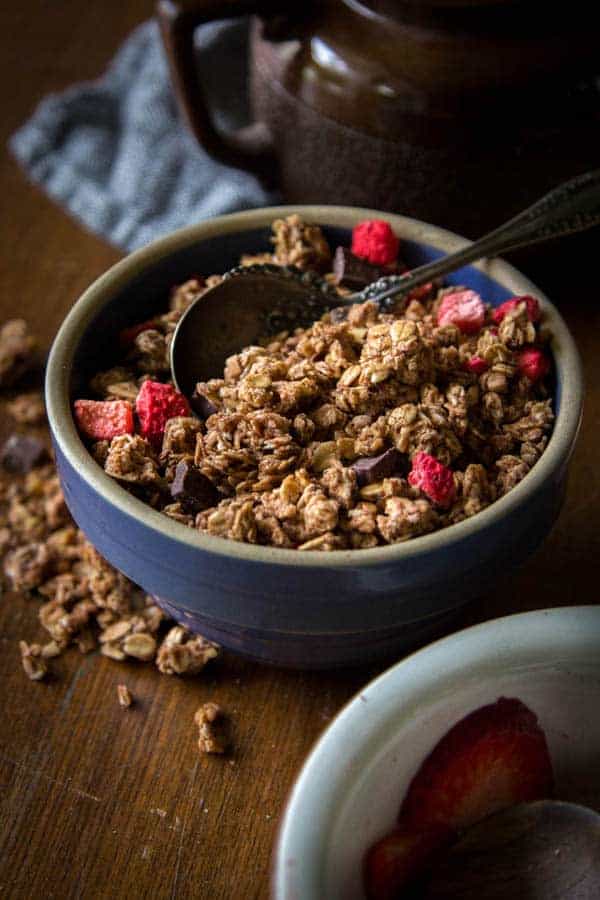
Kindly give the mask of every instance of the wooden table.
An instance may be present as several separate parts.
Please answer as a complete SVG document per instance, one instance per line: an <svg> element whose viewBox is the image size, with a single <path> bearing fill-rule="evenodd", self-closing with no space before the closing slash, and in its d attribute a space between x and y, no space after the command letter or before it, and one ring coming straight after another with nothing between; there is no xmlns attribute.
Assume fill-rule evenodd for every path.
<svg viewBox="0 0 600 900"><path fill-rule="evenodd" d="M0 605L0 687L3 713L0 726L0 897L43 898L252 898L268 896L269 867L278 819L291 784L313 742L344 703L382 667L326 674L295 673L258 666L227 655L204 675L186 681L161 676L151 667L115 664L98 655L80 656L75 649L56 662L57 677L45 683L30 683L20 668L17 641L39 636L36 601L6 594ZM561 303L584 357L588 387L586 416L575 454L566 506L548 541L510 583L476 603L458 625L516 611L567 604L597 602L600 577L600 515L597 442L600 411L600 313L591 268L576 278L566 268L585 261L584 245L576 238L530 263L543 287ZM1 166L1 319L23 314L48 343L68 308L90 281L118 259L118 252L86 232L27 182L15 163L5 153ZM127 32L150 14L152 3L140 0L108 5L64 0L59 4L36 0L27 4L3 4L1 72L3 122L5 138L26 118L41 95L79 80L97 76ZM198 757L192 717L197 705L212 698L231 712L235 727L234 752L230 758ZM125 679L140 702L125 712L116 705L116 684Z"/></svg>

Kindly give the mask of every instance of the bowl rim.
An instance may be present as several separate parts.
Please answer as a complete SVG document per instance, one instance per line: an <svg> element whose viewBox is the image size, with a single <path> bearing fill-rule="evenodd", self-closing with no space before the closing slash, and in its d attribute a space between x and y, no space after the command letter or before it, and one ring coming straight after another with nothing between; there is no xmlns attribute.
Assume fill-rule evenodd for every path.
<svg viewBox="0 0 600 900"><path fill-rule="evenodd" d="M551 347L561 382L561 405L547 448L533 468L515 488L485 509L468 519L405 542L367 549L320 551L302 551L249 544L205 534L169 518L126 491L97 464L79 437L72 414L69 395L69 381L76 348L86 328L106 299L122 289L144 269L175 252L206 239L234 232L243 232L269 226L273 220L294 213L323 226L352 228L361 219L378 218L388 221L400 238L427 245L447 253L460 249L472 242L447 230L411 218L367 208L326 205L286 205L262 208L215 217L178 230L128 255L95 280L74 304L61 325L50 350L46 373L46 408L53 438L69 464L95 493L99 494L112 505L150 530L189 548L250 562L316 568L370 566L417 557L458 543L512 512L543 486L544 481L567 461L573 449L580 422L583 400L583 379L581 361L573 338L562 316L542 291L510 264L500 259L484 260L473 265L490 278L499 281L516 294L533 294L540 299L552 336Z"/></svg>
<svg viewBox="0 0 600 900"><path fill-rule="evenodd" d="M442 692L457 691L466 680L481 680L512 668L573 663L574 658L599 670L600 604L539 609L496 618L461 630L425 646L391 666L358 691L341 709L313 745L291 787L282 812L272 853L271 900L286 900L291 896L314 900L322 896L315 888L328 827L357 770L362 768L384 740ZM302 867L290 867L289 860L302 858Z"/></svg>

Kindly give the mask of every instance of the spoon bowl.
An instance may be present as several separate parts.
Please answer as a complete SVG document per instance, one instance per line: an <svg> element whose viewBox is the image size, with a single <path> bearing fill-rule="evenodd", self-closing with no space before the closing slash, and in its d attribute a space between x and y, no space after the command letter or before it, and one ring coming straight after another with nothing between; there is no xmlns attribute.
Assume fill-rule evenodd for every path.
<svg viewBox="0 0 600 900"><path fill-rule="evenodd" d="M341 298L320 279L293 267L258 265L232 269L219 283L202 294L186 311L177 325L170 348L172 376L178 390L191 399L197 382L219 376L228 357L266 336L312 323L330 309L340 305Z"/></svg>
<svg viewBox="0 0 600 900"><path fill-rule="evenodd" d="M516 805L490 816L470 828L460 840L434 865L422 896L423 900L505 900L512 897L534 900L596 900L600 895L600 814L587 806L552 799Z"/></svg>

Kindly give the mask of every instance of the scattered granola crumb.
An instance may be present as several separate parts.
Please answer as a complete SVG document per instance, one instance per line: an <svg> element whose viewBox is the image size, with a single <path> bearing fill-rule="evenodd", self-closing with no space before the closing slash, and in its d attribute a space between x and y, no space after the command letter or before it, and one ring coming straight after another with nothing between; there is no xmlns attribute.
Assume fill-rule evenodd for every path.
<svg viewBox="0 0 600 900"><path fill-rule="evenodd" d="M157 667L162 673L170 675L198 674L208 662L216 657L220 650L219 646L209 641L200 635L194 635L182 626L175 626L169 631L159 649L156 658Z"/></svg>
<svg viewBox="0 0 600 900"><path fill-rule="evenodd" d="M202 705L195 713L194 720L199 729L198 747L201 753L206 754L212 753L221 754L225 753L229 745L229 734L228 721L221 707L212 701Z"/></svg>
<svg viewBox="0 0 600 900"><path fill-rule="evenodd" d="M0 329L0 387L4 388L12 386L33 367L38 346L37 339L30 333L27 323L21 319L10 319Z"/></svg>
<svg viewBox="0 0 600 900"><path fill-rule="evenodd" d="M36 643L30 644L24 641L20 641L19 644L23 669L30 680L35 681L43 679L49 671L40 645Z"/></svg>
<svg viewBox="0 0 600 900"><path fill-rule="evenodd" d="M44 424L46 417L45 407L42 393L39 391L32 391L20 394L6 404L7 410L14 420L20 424L30 425L34 426Z"/></svg>
<svg viewBox="0 0 600 900"><path fill-rule="evenodd" d="M128 708L132 705L133 699L132 695L128 688L126 684L117 684L117 692L119 705L123 708Z"/></svg>

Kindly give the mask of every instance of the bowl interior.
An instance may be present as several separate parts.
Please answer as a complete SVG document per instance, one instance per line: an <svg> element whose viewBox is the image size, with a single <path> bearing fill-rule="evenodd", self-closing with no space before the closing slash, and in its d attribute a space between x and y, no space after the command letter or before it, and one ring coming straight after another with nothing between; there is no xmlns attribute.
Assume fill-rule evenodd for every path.
<svg viewBox="0 0 600 900"><path fill-rule="evenodd" d="M362 863L366 849L393 827L404 793L420 764L452 724L477 707L497 700L500 696L519 697L535 711L547 735L557 781L557 797L600 808L600 718L597 713L600 696L600 607L534 612L498 620L461 632L416 653L367 686L331 725L310 756L294 788L282 826L275 870L276 900L291 897L363 900Z"/></svg>
<svg viewBox="0 0 600 900"><path fill-rule="evenodd" d="M250 230L213 236L179 249L149 265L116 291L89 323L77 349L71 380L71 396L82 395L91 376L96 372L114 365L119 358L119 344L115 339L121 329L149 318L166 309L168 296L172 287L193 276L223 272L237 265L242 254L263 252L270 247L271 228L255 228ZM498 281L472 265L456 272L446 278L447 284L467 284L476 290L490 303L497 305L512 296L512 292ZM401 254L411 267L424 263L443 255L441 251L432 246L403 239ZM345 228L325 227L324 231L332 247L350 242L350 230ZM213 373L217 377L222 373Z"/></svg>
<svg viewBox="0 0 600 900"><path fill-rule="evenodd" d="M560 314L535 286L511 266L500 260L487 260L455 272L446 281L475 287L493 305L515 294L537 293L547 314L556 366L555 408L558 415L547 450L532 472L511 492L474 517L409 542L363 550L298 553L292 550L246 544L199 533L171 520L127 492L97 465L82 443L73 421L71 401L78 396L86 396L90 375L116 363L119 354L117 336L120 329L146 319L166 307L169 290L190 276L226 270L238 261L241 254L263 251L269 246L271 222L294 211L322 225L332 245L349 241L351 229L360 220L381 217L387 219L401 239L403 257L413 266L465 246L465 240L449 232L408 218L363 209L329 206L275 207L229 215L206 221L175 232L126 258L98 279L85 293L65 320L54 343L47 368L46 389L47 410L57 454L73 477L73 491L83 489L90 504L106 503L120 516L126 516L134 529L165 542L188 554L199 551L258 565L277 563L286 569L323 570L386 566L464 541L480 531L493 528L528 499L540 495L549 481L562 477L572 449L580 418L582 386L580 366L575 345ZM141 575L130 566L130 576L139 581ZM127 571L121 554L116 564ZM162 586L160 593L170 595Z"/></svg>

